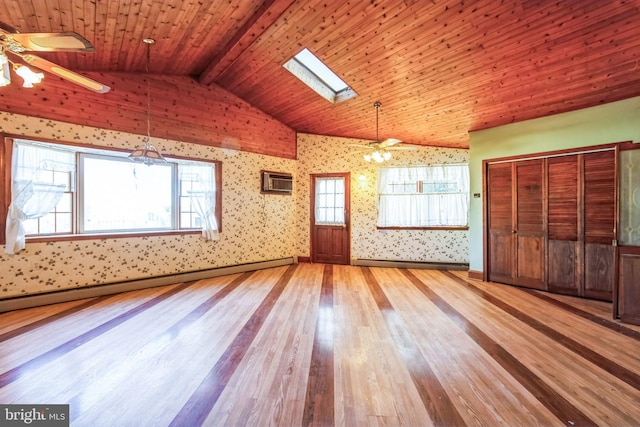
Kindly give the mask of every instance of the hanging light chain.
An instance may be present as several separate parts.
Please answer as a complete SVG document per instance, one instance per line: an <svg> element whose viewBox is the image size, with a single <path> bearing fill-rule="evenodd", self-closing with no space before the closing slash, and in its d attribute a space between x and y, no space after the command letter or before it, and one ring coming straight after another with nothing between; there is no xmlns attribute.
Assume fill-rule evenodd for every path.
<svg viewBox="0 0 640 427"><path fill-rule="evenodd" d="M155 40L151 38L146 38L142 40L146 45L146 56L147 92L147 137L146 144L150 144L150 124L151 116L150 87L150 49L152 44L155 43Z"/></svg>

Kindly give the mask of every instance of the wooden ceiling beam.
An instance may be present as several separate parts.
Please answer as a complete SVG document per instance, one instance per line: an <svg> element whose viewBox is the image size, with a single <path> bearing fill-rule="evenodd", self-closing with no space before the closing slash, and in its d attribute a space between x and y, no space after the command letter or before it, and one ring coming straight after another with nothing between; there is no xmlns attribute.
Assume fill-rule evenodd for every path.
<svg viewBox="0 0 640 427"><path fill-rule="evenodd" d="M294 0L266 0L254 14L226 45L221 51L209 64L200 75L198 79L199 83L206 85L210 85L215 82L216 78L225 70L259 37L296 1Z"/></svg>

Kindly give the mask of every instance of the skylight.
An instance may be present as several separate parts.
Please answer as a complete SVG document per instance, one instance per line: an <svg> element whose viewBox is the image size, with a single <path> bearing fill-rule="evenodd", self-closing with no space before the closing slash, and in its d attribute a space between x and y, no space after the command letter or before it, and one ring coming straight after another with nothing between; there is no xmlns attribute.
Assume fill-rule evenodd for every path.
<svg viewBox="0 0 640 427"><path fill-rule="evenodd" d="M357 94L338 76L332 71L318 58L314 55L306 48L305 48L282 66L289 71L317 93L334 104L355 97Z"/></svg>

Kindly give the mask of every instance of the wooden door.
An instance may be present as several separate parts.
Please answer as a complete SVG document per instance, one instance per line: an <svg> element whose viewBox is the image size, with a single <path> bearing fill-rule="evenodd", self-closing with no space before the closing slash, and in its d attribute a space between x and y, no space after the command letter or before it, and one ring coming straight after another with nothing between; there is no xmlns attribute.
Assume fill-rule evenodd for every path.
<svg viewBox="0 0 640 427"><path fill-rule="evenodd" d="M548 212L547 271L548 289L553 292L571 295L582 295L582 261L583 255L582 234L581 195L581 155L569 155L547 159Z"/></svg>
<svg viewBox="0 0 640 427"><path fill-rule="evenodd" d="M516 285L539 289L545 289L545 236L546 222L544 212L545 189L543 184L544 168L544 162L541 158L534 160L514 162L515 174L515 185L516 193L514 233L516 240L516 259L515 280Z"/></svg>
<svg viewBox="0 0 640 427"><path fill-rule="evenodd" d="M544 213L544 204L545 190L543 178L544 174L544 161L540 159L523 161L489 164L487 169L488 224L489 280L499 282L539 289L545 289L545 233L546 221Z"/></svg>
<svg viewBox="0 0 640 427"><path fill-rule="evenodd" d="M488 253L489 257L488 270L488 280L496 282L514 284L515 280L514 272L515 268L515 246L513 204L513 163L488 164L487 171L487 190L488 212L487 218L488 234Z"/></svg>
<svg viewBox="0 0 640 427"><path fill-rule="evenodd" d="M349 224L350 188L350 173L337 173L335 174L311 174L311 262L326 263L349 265L350 261L350 228Z"/></svg>
<svg viewBox="0 0 640 427"><path fill-rule="evenodd" d="M619 240L619 277L616 307L617 314L622 322L640 325L640 149L620 151L620 223L618 236Z"/></svg>
<svg viewBox="0 0 640 427"><path fill-rule="evenodd" d="M584 184L584 296L612 302L615 277L615 248L612 243L616 238L616 155L614 150L583 154Z"/></svg>

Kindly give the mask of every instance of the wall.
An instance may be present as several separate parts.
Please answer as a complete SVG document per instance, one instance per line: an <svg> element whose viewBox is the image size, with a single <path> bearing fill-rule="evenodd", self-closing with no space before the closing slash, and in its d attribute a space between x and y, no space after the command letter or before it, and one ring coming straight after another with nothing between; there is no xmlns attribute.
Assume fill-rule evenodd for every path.
<svg viewBox="0 0 640 427"><path fill-rule="evenodd" d="M366 144L368 141L304 134L298 134L298 147L296 215L296 226L297 234L296 253L300 256L310 256L310 174L334 172L351 172L351 257L359 259L468 263L468 239L466 230L376 230L376 182L377 164L364 162L362 150L348 144ZM417 151L394 151L391 161L384 163L390 166L401 166L468 162L468 150L422 147Z"/></svg>
<svg viewBox="0 0 640 427"><path fill-rule="evenodd" d="M470 169L471 193L482 193L482 160L597 145L625 141L640 141L640 97L585 109L527 121L470 133ZM470 253L470 270L483 272L483 255L482 198L471 198L469 243Z"/></svg>
<svg viewBox="0 0 640 427"><path fill-rule="evenodd" d="M162 139L152 138L152 142L163 154L187 156L205 159L221 160L223 173L222 231L219 242L204 241L200 235L190 235L101 239L39 243L27 243L26 250L14 255L6 255L3 247L0 253L0 298L39 293L224 266L289 257L294 254L295 232L291 225L291 219L295 214L294 196L267 196L260 194L260 169L295 173L295 160L287 159ZM0 132L72 142L77 142L130 149L140 144L142 136L0 112Z"/></svg>

